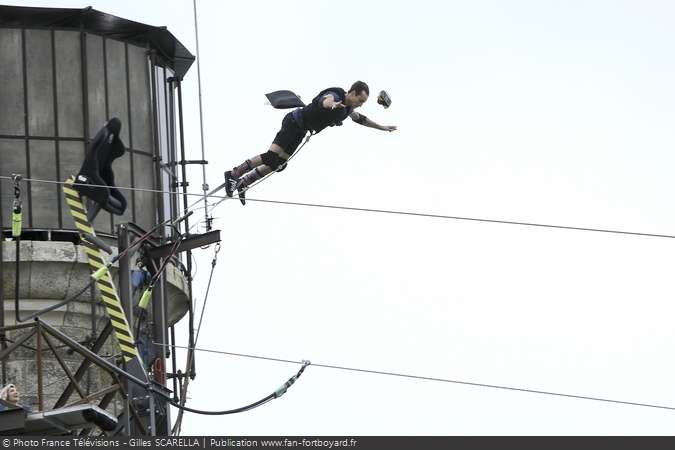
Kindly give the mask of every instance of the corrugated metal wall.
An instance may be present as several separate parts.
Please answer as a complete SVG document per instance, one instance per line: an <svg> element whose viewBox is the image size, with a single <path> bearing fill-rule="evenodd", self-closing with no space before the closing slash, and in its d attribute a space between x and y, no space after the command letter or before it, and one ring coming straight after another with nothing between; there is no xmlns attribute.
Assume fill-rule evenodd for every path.
<svg viewBox="0 0 675 450"><path fill-rule="evenodd" d="M19 172L27 181L22 184L23 220L24 229L75 230L74 224L64 200L58 183L79 172L88 143L110 117L120 117L123 125L121 137L128 151L114 162L116 184L127 198L128 208L123 216L114 216L102 210L93 224L98 233L115 234L115 223L132 222L147 230L157 224L157 194L149 191L167 189L171 174L158 184L154 156L161 153L164 165L175 160L174 140L165 138L175 132L173 111L158 105L173 105L173 90L166 80L172 74L162 67L154 67L146 48L94 34L70 30L0 28L0 172L3 177ZM2 179L0 183L0 203L3 230L11 229L12 180ZM154 116L162 124L155 127ZM162 76L152 77L153 69ZM157 104L157 115L152 114ZM153 88L153 78L158 84Z"/></svg>

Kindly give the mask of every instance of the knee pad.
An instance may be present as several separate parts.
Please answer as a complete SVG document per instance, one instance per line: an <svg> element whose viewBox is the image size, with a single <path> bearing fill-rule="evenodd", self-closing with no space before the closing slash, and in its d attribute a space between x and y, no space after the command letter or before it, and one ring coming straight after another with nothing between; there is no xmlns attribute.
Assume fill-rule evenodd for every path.
<svg viewBox="0 0 675 450"><path fill-rule="evenodd" d="M260 155L262 160L263 164L269 167L274 171L276 171L283 160L279 156L278 154L270 150L265 153Z"/></svg>
<svg viewBox="0 0 675 450"><path fill-rule="evenodd" d="M288 160L281 157L279 157L278 160L279 166L277 170L276 168L276 172L280 172L284 170L287 166L288 162Z"/></svg>

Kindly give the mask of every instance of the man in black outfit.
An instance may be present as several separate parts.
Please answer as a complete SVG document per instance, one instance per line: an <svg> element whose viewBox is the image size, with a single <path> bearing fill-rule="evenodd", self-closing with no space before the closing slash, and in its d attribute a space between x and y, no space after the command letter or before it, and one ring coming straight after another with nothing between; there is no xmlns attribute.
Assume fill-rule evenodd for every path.
<svg viewBox="0 0 675 450"><path fill-rule="evenodd" d="M369 96L369 88L367 84L361 81L356 81L347 93L339 87L325 89L316 96L309 105L293 110L284 117L281 128L274 139L269 149L266 153L255 156L229 171L225 171L226 191L230 198L237 189L241 203L245 205L245 191L250 185L273 171L280 171L284 169L289 158L296 150L308 132L317 133L329 126L340 126L347 117L360 124L369 127L391 132L396 130L397 126L382 126L354 110L366 102Z"/></svg>

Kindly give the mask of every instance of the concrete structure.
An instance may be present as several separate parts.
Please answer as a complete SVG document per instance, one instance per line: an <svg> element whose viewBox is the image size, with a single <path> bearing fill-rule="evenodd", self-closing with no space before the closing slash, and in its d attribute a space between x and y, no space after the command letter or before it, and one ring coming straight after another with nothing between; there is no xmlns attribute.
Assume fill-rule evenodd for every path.
<svg viewBox="0 0 675 450"><path fill-rule="evenodd" d="M20 270L18 304L20 318L28 317L71 297L90 281L91 270L83 246L60 242L21 241L19 259ZM77 341L88 345L109 321L102 303L100 292L94 288L68 304L39 316L44 320ZM38 409L35 355L29 348L13 353L7 364L7 379L21 388L23 401L34 409ZM5 325L17 325L15 303L16 281L16 247L14 242L2 242L3 279L2 284L5 301ZM170 264L166 272L168 283L167 293L169 326L175 325L187 312L189 306L187 301L188 285L186 278L177 267ZM45 405L55 404L62 392L66 379L60 372L55 361L46 361L44 368L46 376L54 381L44 395ZM109 339L100 354L110 356L119 355L119 347L114 339ZM90 389L93 393L111 380L106 379L95 381L89 375ZM81 361L81 356L63 351L63 358L75 365ZM23 331L12 331L7 334L8 340L14 341ZM133 294L134 306L138 304L142 291L137 288ZM117 266L112 266L113 279L118 279Z"/></svg>

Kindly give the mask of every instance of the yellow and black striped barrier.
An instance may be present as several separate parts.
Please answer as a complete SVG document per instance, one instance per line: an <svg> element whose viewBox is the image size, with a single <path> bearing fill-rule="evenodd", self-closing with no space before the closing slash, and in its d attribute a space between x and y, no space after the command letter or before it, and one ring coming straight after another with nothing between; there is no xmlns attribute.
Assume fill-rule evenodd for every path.
<svg viewBox="0 0 675 450"><path fill-rule="evenodd" d="M136 359L143 366L135 346L132 333L114 285L106 268L106 264L99 249L85 238L82 240L91 267L96 276L97 281L106 310L110 318L114 331L119 343L125 362ZM95 237L95 233L88 219L80 196L73 186L74 178L70 177L63 186L64 193L76 226L81 235L90 235Z"/></svg>

